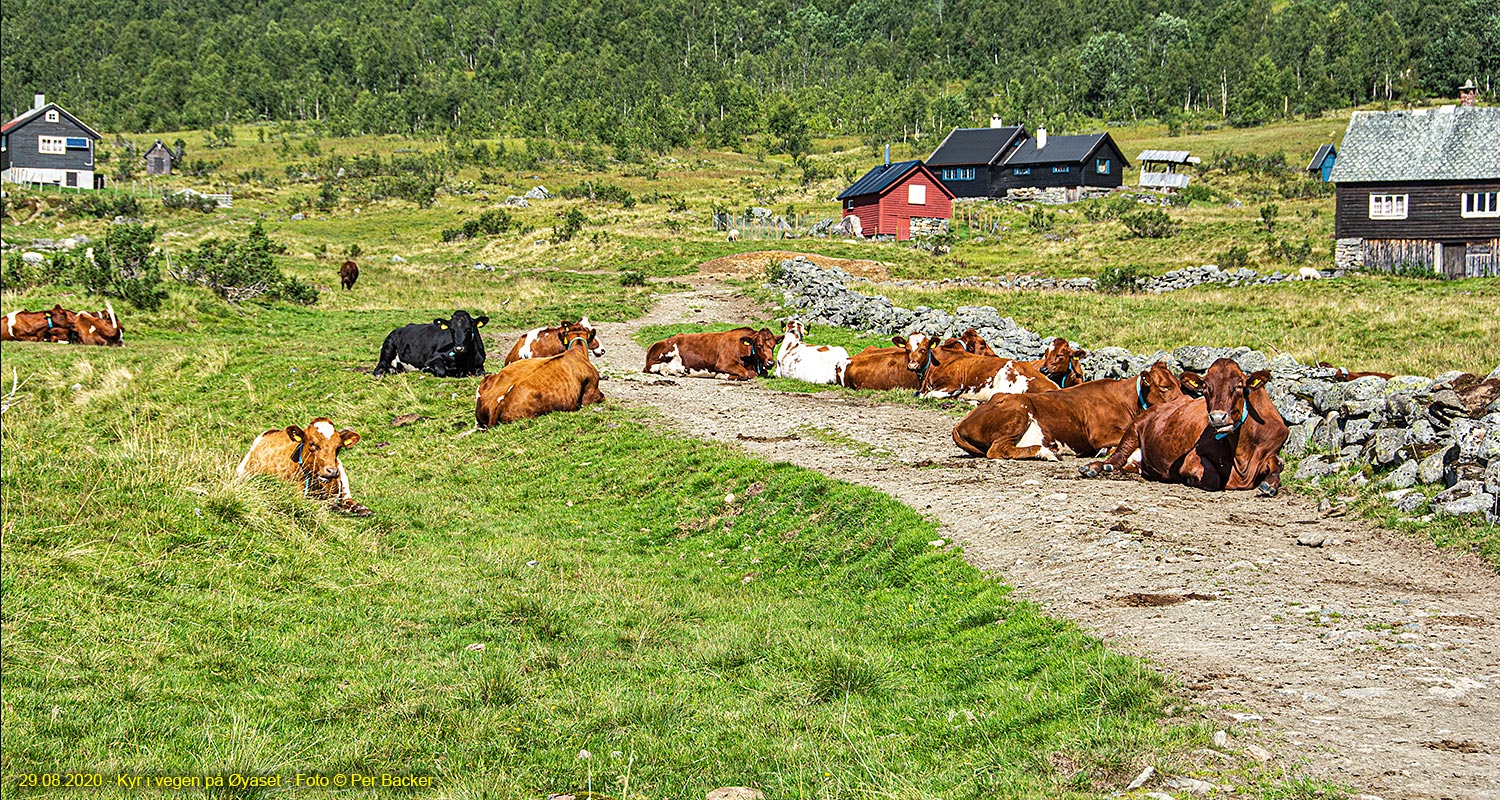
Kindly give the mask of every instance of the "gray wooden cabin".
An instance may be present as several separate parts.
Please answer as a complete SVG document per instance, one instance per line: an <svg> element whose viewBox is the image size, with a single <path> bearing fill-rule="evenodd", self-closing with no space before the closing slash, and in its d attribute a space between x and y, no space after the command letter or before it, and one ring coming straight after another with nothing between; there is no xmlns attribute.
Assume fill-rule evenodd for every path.
<svg viewBox="0 0 1500 800"><path fill-rule="evenodd" d="M146 165L146 171L148 175L171 175L178 156L159 139L144 154Z"/></svg>
<svg viewBox="0 0 1500 800"><path fill-rule="evenodd" d="M48 103L43 95L36 95L33 108L4 124L0 129L0 180L15 183L89 189L96 188L95 167L95 143L101 139L100 134L55 103Z"/></svg>

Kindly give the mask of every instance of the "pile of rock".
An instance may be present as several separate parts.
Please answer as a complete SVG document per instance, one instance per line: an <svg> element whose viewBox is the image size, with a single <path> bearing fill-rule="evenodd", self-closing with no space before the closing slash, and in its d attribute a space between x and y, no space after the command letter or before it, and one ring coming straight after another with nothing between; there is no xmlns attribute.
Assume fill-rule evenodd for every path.
<svg viewBox="0 0 1500 800"><path fill-rule="evenodd" d="M1248 268L1222 270L1213 264L1178 269L1146 279L1139 287L1143 292L1164 293L1204 285L1233 286L1266 285L1307 279L1301 275L1280 272L1260 273ZM1065 279L1031 275L994 278L964 277L925 281L894 280L885 283L893 286L932 288L971 287L1016 290L1098 291L1096 279L1085 277ZM1318 276L1326 279L1343 273L1319 271Z"/></svg>
<svg viewBox="0 0 1500 800"><path fill-rule="evenodd" d="M1347 471L1363 474L1375 470L1394 470L1380 480L1391 487L1391 503L1407 514L1422 512L1428 504L1427 495L1412 488L1416 483L1447 485L1431 502L1436 514L1482 514L1494 520L1500 503L1500 367L1485 378L1454 372L1436 377L1400 376L1388 380L1373 376L1346 381L1337 368L1305 365L1284 354L1271 357L1248 347L1188 346L1141 355L1116 346L1093 348L1081 363L1086 379L1131 377L1160 360L1176 370L1205 371L1217 358L1232 358L1248 373L1266 369L1273 375L1266 390L1292 431L1282 455L1300 460L1294 476L1306 480ZM775 285L783 290L785 306L807 321L854 328L883 336L921 332L935 336L954 336L974 326L1004 358L1035 359L1042 355L1044 339L989 306L961 306L952 313L930 307L902 308L884 296L860 294L846 287L856 279L841 269L819 267L801 257L781 261Z"/></svg>
<svg viewBox="0 0 1500 800"><path fill-rule="evenodd" d="M545 186L539 185L524 193L524 199L529 200L544 200L551 199L552 196Z"/></svg>

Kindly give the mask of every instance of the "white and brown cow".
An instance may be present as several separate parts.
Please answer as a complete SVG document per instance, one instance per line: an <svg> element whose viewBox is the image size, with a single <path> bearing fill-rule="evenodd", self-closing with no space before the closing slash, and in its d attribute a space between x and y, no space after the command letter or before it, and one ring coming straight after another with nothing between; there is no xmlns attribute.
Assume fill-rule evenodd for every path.
<svg viewBox="0 0 1500 800"><path fill-rule="evenodd" d="M939 346L934 338L921 333L915 333L905 338L908 369L922 377L917 392L918 396L935 399L954 398L983 402L997 394L1016 394L1057 390L1057 386L1035 367L1026 362L997 357L975 355L967 350L961 340L950 340Z"/></svg>
<svg viewBox="0 0 1500 800"><path fill-rule="evenodd" d="M267 431L256 438L237 469L237 475L266 474L303 485L304 496L329 501L334 509L355 516L370 516L370 509L352 500L348 477L339 455L341 449L357 444L361 435L349 429L337 430L327 417L318 417L305 427L292 426Z"/></svg>
<svg viewBox="0 0 1500 800"><path fill-rule="evenodd" d="M644 371L668 376L715 377L736 380L747 380L770 372L774 364L776 346L781 340L764 327L758 330L742 327L718 333L683 333L655 343L649 349Z"/></svg>
<svg viewBox="0 0 1500 800"><path fill-rule="evenodd" d="M579 336L584 336L589 352L595 357L602 357L607 351L598 341L597 332L586 315L574 323L564 319L560 325L533 329L524 333L513 346L503 362L508 365L519 360L548 357L561 354L568 349L567 343Z"/></svg>
<svg viewBox="0 0 1500 800"><path fill-rule="evenodd" d="M808 330L802 322L793 319L783 326L783 339L776 351L774 375L817 384L843 385L850 357L843 347L809 344L804 340Z"/></svg>

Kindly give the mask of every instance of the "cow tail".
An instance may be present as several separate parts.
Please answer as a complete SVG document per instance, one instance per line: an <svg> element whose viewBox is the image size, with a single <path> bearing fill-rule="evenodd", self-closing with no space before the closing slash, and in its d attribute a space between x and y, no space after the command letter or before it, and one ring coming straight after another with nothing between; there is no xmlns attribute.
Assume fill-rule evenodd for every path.
<svg viewBox="0 0 1500 800"><path fill-rule="evenodd" d="M378 376L388 374L391 370L393 362L396 356L396 348L394 342L394 333L387 336L382 346L380 357L373 374Z"/></svg>

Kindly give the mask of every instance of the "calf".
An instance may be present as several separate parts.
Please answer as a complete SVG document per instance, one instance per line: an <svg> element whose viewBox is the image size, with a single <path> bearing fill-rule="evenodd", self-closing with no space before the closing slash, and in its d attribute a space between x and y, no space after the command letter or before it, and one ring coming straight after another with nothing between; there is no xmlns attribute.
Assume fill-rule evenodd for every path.
<svg viewBox="0 0 1500 800"><path fill-rule="evenodd" d="M1179 381L1165 365L1158 362L1135 379L1091 381L1051 392L996 395L976 408L952 430L955 443L968 453L999 459L1041 458L1056 461L1056 445L1063 444L1079 455L1092 455L1119 442L1130 422L1149 407L1183 396Z"/></svg>
<svg viewBox="0 0 1500 800"><path fill-rule="evenodd" d="M606 352L604 347L598 342L597 332L585 315L576 322L569 322L565 318L559 326L537 328L524 333L513 346L505 359L505 364L509 365L519 360L546 357L560 354L566 351L568 342L579 336L585 337L589 352L596 357L602 357Z"/></svg>
<svg viewBox="0 0 1500 800"><path fill-rule="evenodd" d="M982 402L997 394L1015 394L1056 390L1057 386L1029 363L996 357L975 355L967 351L960 341L951 340L937 347L932 338L919 333L906 338L906 349L909 369L922 378L916 394L929 398L958 398Z"/></svg>
<svg viewBox="0 0 1500 800"><path fill-rule="evenodd" d="M784 325L783 340L775 355L775 375L818 384L844 385L844 375L851 358L843 347L810 345L805 342L806 328L800 321L793 320Z"/></svg>
<svg viewBox="0 0 1500 800"><path fill-rule="evenodd" d="M599 387L600 375L589 359L586 336L577 336L570 341L565 352L560 355L519 360L484 378L476 391L476 426L483 431L495 425L538 416L557 411L576 411L586 405L603 402L605 398Z"/></svg>
<svg viewBox="0 0 1500 800"><path fill-rule="evenodd" d="M379 376L402 371L425 371L440 377L465 377L484 374L485 350L479 331L488 321L488 316L471 317L466 311L456 310L448 321L438 317L431 323L414 323L392 331L385 339L374 375Z"/></svg>
<svg viewBox="0 0 1500 800"><path fill-rule="evenodd" d="M123 330L119 323L111 304L107 302L106 309L96 312L81 312L77 314L69 341L87 345L112 346L123 346Z"/></svg>
<svg viewBox="0 0 1500 800"><path fill-rule="evenodd" d="M673 376L718 377L736 380L745 380L769 373L774 363L775 348L782 338L773 336L768 328L757 331L746 326L719 333L695 333L679 334L653 344L649 349L644 372Z"/></svg>
<svg viewBox="0 0 1500 800"><path fill-rule="evenodd" d="M256 438L237 469L237 475L266 474L290 481L303 483L305 496L329 501L334 509L355 516L370 516L370 509L353 501L347 474L338 455L341 449L357 444L361 435L349 429L338 431L327 417L318 417L303 429L295 425L267 431Z"/></svg>
<svg viewBox="0 0 1500 800"><path fill-rule="evenodd" d="M1152 407L1132 421L1110 459L1086 465L1081 471L1087 478L1114 471L1137 471L1150 480L1181 483L1212 491L1256 488L1262 495L1275 496L1279 491L1283 465L1278 455L1290 432L1264 388L1271 375L1264 369L1247 376L1235 361L1221 357L1202 375L1185 371L1180 379L1184 389L1201 393L1202 398L1180 397Z"/></svg>
<svg viewBox="0 0 1500 800"><path fill-rule="evenodd" d="M0 319L0 340L65 342L70 340L76 321L76 313L62 308L59 304L50 310L33 312L22 310L13 311Z"/></svg>
<svg viewBox="0 0 1500 800"><path fill-rule="evenodd" d="M339 272L341 284L344 290L352 290L359 276L359 269L356 263L351 260L346 260L341 266Z"/></svg>
<svg viewBox="0 0 1500 800"><path fill-rule="evenodd" d="M1336 381L1350 381L1372 376L1381 378L1385 380L1390 380L1395 375L1388 373L1368 371L1360 372L1352 372L1346 368L1339 367L1335 367L1327 362L1318 362L1318 366L1327 369L1335 369L1336 373L1332 379Z"/></svg>
<svg viewBox="0 0 1500 800"><path fill-rule="evenodd" d="M1066 338L1058 337L1052 341L1041 359L1027 363L1034 367L1060 388L1066 388L1069 384L1076 385L1084 382L1081 364L1081 360L1088 354L1085 350L1073 348Z"/></svg>

